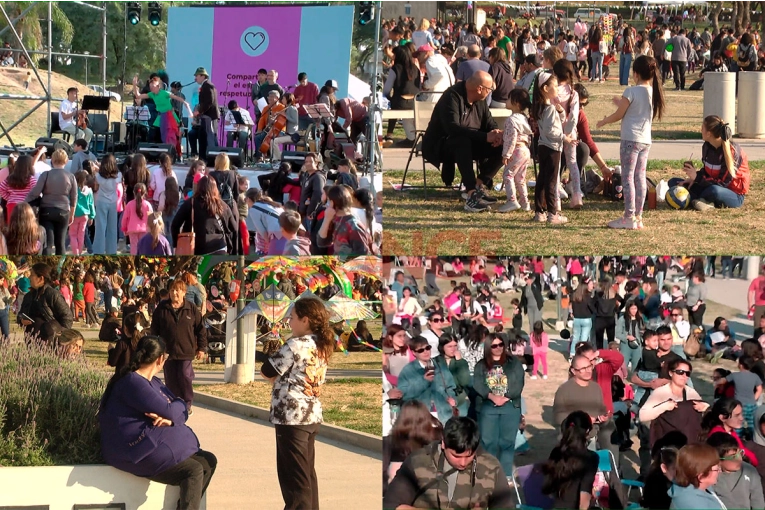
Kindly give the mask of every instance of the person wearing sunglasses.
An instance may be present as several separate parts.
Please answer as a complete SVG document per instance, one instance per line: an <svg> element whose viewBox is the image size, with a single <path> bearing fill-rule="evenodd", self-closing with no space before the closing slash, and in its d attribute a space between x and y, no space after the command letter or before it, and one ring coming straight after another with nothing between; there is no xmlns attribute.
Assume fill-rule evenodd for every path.
<svg viewBox="0 0 765 510"><path fill-rule="evenodd" d="M442 369L451 372L455 385L456 398L455 399L457 408L460 416L467 416L469 404L468 392L471 387L471 375L469 366L466 360L462 358L458 342L456 336L451 333L443 333L440 337L437 343L437 352L431 351L433 356L440 354L434 361Z"/></svg>
<svg viewBox="0 0 765 510"><path fill-rule="evenodd" d="M403 402L414 400L424 403L435 417L444 425L449 418L455 415L456 405L456 385L451 373L443 364L432 361L432 348L423 336L415 336L409 340L409 347L414 354L415 359L404 367L398 378L398 388L401 392Z"/></svg>
<svg viewBox="0 0 765 510"><path fill-rule="evenodd" d="M690 420L701 420L701 414L709 408L709 404L703 401L697 391L687 385L691 376L692 368L691 363L683 359L672 359L667 368L669 375L669 384L654 389L639 411L639 419L643 424L648 425L664 413L675 411L679 406L681 402L690 401L698 416L688 413L684 415Z"/></svg>
<svg viewBox="0 0 765 510"><path fill-rule="evenodd" d="M759 461L755 454L745 447L740 437L740 433L745 425L745 416L744 409L740 401L736 399L723 398L716 401L709 412L704 417L702 421L702 428L708 437L716 433L721 432L731 435L737 441L737 447L741 449L744 453L745 459L755 467L759 466Z"/></svg>
<svg viewBox="0 0 765 510"><path fill-rule="evenodd" d="M684 319L684 310L682 306L676 304L672 306L669 317L667 318L666 325L671 330L673 342L673 350L678 351L682 351L683 345L690 335L691 331L690 323Z"/></svg>
<svg viewBox="0 0 765 510"><path fill-rule="evenodd" d="M428 317L428 329L424 330L421 334L428 342L432 349L431 348L432 357L435 357L439 355L438 347L439 345L439 340L444 333L443 329L449 326L446 321L443 310L438 311L433 311Z"/></svg>
<svg viewBox="0 0 765 510"><path fill-rule="evenodd" d="M484 449L499 459L505 473L513 473L516 439L521 420L521 395L525 380L525 375L521 359L507 353L507 345L501 337L495 334L489 334L484 341L484 359L475 365L473 377L473 386L476 392L482 399L482 404L478 409L478 421L481 433L481 443Z"/></svg>
<svg viewBox="0 0 765 510"><path fill-rule="evenodd" d="M763 493L762 481L756 468L744 461L745 451L739 447L739 443L732 435L722 432L716 432L707 438L707 444L716 449L720 460L720 472L714 487L715 492L727 508L756 509L765 508L765 497Z"/></svg>
<svg viewBox="0 0 765 510"><path fill-rule="evenodd" d="M712 488L716 483L721 470L718 452L715 448L706 444L689 444L680 449L678 456L676 474L674 483L669 492L672 499L671 508L684 509L725 509L726 507Z"/></svg>

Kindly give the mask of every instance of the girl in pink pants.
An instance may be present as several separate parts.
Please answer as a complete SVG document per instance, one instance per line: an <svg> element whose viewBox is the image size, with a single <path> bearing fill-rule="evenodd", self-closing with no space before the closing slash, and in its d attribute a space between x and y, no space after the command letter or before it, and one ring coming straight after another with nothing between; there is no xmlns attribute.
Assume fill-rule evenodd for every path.
<svg viewBox="0 0 765 510"><path fill-rule="evenodd" d="M149 231L148 226L149 217L153 212L151 204L145 199L147 191L146 186L142 183L137 183L134 188L134 200L128 203L123 214L121 227L125 234L130 236L131 255L138 255L138 241Z"/></svg>
<svg viewBox="0 0 765 510"><path fill-rule="evenodd" d="M88 175L87 171L78 171L75 176L78 188L78 198L73 221L69 228L70 248L73 254L78 255L82 254L85 250L84 237L88 223L93 221L96 214L93 193L91 189L85 185Z"/></svg>
<svg viewBox="0 0 765 510"><path fill-rule="evenodd" d="M547 356L549 345L549 336L544 331L542 321L537 321L534 325L531 337L531 344L534 361L531 379L537 379L537 375L540 363L542 370L542 378L547 380Z"/></svg>
<svg viewBox="0 0 765 510"><path fill-rule="evenodd" d="M498 208L498 212L509 212L520 209L530 211L526 181L526 168L531 159L529 150L532 134L528 119L524 113L531 105L528 92L524 89L513 89L510 94L508 102L508 107L513 113L505 122L503 137L503 161L505 168L503 175L507 198L507 202Z"/></svg>

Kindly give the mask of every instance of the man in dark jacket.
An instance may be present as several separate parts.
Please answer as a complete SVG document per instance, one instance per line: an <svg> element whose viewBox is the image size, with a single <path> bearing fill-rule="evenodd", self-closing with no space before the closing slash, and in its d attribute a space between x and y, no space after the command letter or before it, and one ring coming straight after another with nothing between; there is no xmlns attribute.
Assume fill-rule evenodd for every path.
<svg viewBox="0 0 765 510"><path fill-rule="evenodd" d="M199 95L199 102L193 115L199 118L200 122L199 145L199 156L203 161L206 159L208 147L212 147L219 146L216 137L217 127L217 123L220 117L219 109L217 99L218 94L215 85L210 82L209 75L203 66L196 70L195 77L196 83L200 84Z"/></svg>
<svg viewBox="0 0 765 510"><path fill-rule="evenodd" d="M323 189L327 181L326 175L320 167L319 156L315 153L310 153L306 157L300 179L302 188L299 206L299 211L303 219L307 230L311 231L310 222L306 220L316 221L314 214L320 206Z"/></svg>
<svg viewBox="0 0 765 510"><path fill-rule="evenodd" d="M454 171L455 164L459 168L466 191L466 199L465 210L469 212L479 212L487 210L490 204L498 201L485 194L485 187L490 187L493 178L502 166L502 152L503 134L492 117L486 99L495 88L491 75L482 71L478 71L464 82L460 82L446 90L435 107L430 122L423 138L422 150L424 159L437 167L441 167L443 182L448 186L452 185L455 176ZM473 167L474 160L478 162L479 173L477 180Z"/></svg>
<svg viewBox="0 0 765 510"><path fill-rule="evenodd" d="M185 299L187 286L181 279L176 279L170 283L169 290L170 299L160 302L152 318L151 333L160 337L166 342L168 358L164 366L165 384L174 394L185 401L191 415L191 408L193 401L193 388L192 383L194 376L192 361L195 357L200 360L205 358L207 350L207 329L204 327L201 314L195 305Z"/></svg>
<svg viewBox="0 0 765 510"><path fill-rule="evenodd" d="M72 312L60 292L51 286L51 267L44 263L36 263L31 269L29 278L31 287L30 291L24 296L17 318L18 322L24 327L25 334L35 336L42 342L52 342L63 329L71 329L73 321Z"/></svg>

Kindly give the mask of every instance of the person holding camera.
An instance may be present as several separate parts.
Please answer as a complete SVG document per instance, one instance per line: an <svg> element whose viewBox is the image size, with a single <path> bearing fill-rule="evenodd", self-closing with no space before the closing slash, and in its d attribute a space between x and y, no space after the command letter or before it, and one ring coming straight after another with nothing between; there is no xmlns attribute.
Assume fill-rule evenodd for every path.
<svg viewBox="0 0 765 510"><path fill-rule="evenodd" d="M416 358L403 368L398 378L398 389L402 392L402 401L417 400L427 405L434 416L443 424L451 417L459 414L456 401L456 385L450 370L442 364L436 364L432 359L432 348L425 337L415 336L409 340L409 347Z"/></svg>

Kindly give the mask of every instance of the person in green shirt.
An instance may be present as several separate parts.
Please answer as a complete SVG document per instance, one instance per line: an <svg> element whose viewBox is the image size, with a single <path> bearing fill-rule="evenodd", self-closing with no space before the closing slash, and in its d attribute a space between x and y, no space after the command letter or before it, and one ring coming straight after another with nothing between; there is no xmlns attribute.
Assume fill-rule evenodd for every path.
<svg viewBox="0 0 765 510"><path fill-rule="evenodd" d="M193 117L193 113L189 104L185 99L173 94L162 88L162 83L159 77L155 76L149 83L149 92L144 94L133 94L137 101L149 99L154 100L158 114L154 124L154 128L159 128L161 135L162 143L173 145L176 149L176 154L182 154L180 143L181 136L179 126L180 121L175 112L173 106L173 101L179 102L184 104L188 110L191 117ZM134 91L140 88L137 75L133 80Z"/></svg>
<svg viewBox="0 0 765 510"><path fill-rule="evenodd" d="M505 33L503 28L499 27L496 29L497 45L498 47L504 50L507 61L513 62L513 49L512 40Z"/></svg>

